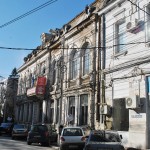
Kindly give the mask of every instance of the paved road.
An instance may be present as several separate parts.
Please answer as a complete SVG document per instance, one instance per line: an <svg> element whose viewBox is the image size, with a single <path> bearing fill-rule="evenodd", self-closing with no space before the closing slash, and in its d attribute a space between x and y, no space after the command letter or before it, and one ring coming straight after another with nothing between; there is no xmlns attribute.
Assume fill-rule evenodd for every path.
<svg viewBox="0 0 150 150"><path fill-rule="evenodd" d="M52 146L48 147L44 147L39 144L37 144L27 145L26 140L20 139L22 140L12 140L11 137L5 135L1 135L3 136L0 136L0 150L58 150L58 147Z"/></svg>

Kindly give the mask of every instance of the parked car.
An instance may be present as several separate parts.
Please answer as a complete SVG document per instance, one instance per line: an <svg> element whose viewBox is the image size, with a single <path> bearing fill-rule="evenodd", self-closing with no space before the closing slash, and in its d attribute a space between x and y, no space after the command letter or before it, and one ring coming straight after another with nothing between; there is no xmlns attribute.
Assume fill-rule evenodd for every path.
<svg viewBox="0 0 150 150"><path fill-rule="evenodd" d="M101 150L105 149L110 150L124 150L124 148L121 142L121 138L117 131L100 130L97 131L95 130L93 131L91 131L90 134L87 139L85 143L85 145L84 150Z"/></svg>
<svg viewBox="0 0 150 150"><path fill-rule="evenodd" d="M27 137L28 133L28 129L26 125L24 124L15 124L12 130L12 139L14 139L18 137Z"/></svg>
<svg viewBox="0 0 150 150"><path fill-rule="evenodd" d="M83 129L80 127L64 127L62 130L60 137L60 150L72 149L73 148L81 150L84 148L85 142L85 137Z"/></svg>
<svg viewBox="0 0 150 150"><path fill-rule="evenodd" d="M0 128L0 134L7 134L11 135L13 126L13 123L1 123Z"/></svg>
<svg viewBox="0 0 150 150"><path fill-rule="evenodd" d="M35 124L37 125L33 125L32 124L31 129L28 133L27 140L27 144L30 145L33 143L41 143L41 145L45 145L49 146L51 142L57 141L57 136L56 129L55 131L53 127L52 129L52 126L45 124Z"/></svg>

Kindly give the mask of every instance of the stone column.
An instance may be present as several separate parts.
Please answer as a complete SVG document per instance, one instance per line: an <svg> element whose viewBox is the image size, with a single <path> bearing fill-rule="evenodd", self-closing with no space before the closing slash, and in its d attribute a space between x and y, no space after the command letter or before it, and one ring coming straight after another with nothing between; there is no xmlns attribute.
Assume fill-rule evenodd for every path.
<svg viewBox="0 0 150 150"><path fill-rule="evenodd" d="M75 125L78 125L78 117L79 119L78 112L78 95L76 93L75 98L75 119L74 117L75 121Z"/></svg>
<svg viewBox="0 0 150 150"><path fill-rule="evenodd" d="M45 100L43 100L43 105L42 110L43 108L42 119L42 123L45 123L46 119L46 113L47 105L47 101Z"/></svg>
<svg viewBox="0 0 150 150"><path fill-rule="evenodd" d="M24 106L24 122L27 122L27 115L28 117L27 108L27 103L25 103Z"/></svg>
<svg viewBox="0 0 150 150"><path fill-rule="evenodd" d="M33 113L32 124L37 123L38 123L39 119L39 103L37 102L33 102Z"/></svg>
<svg viewBox="0 0 150 150"><path fill-rule="evenodd" d="M54 99L54 122L56 125L56 115L58 115L57 112L57 101L58 100Z"/></svg>

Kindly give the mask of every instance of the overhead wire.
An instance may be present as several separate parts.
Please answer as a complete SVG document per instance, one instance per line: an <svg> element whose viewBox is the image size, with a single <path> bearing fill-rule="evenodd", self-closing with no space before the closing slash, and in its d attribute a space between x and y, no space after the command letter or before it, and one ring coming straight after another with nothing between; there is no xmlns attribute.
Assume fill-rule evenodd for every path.
<svg viewBox="0 0 150 150"><path fill-rule="evenodd" d="M119 45L129 45L129 44L141 44L141 43L145 43L145 42L138 42L138 43L137 42L136 43L135 42L127 43L126 44L114 44L115 45L109 46L109 47L105 47L109 49L109 48L111 48ZM15 50L34 50L34 49L23 49L23 48L6 48L6 47L0 47L3 48L3 49L6 48L6 49L15 49ZM100 48L101 49L101 48L104 48L104 47L97 47L97 48ZM70 47L69 49L71 49ZM94 48L94 47L93 47ZM96 48L96 47L95 48ZM58 48L57 48L58 49ZM67 49L68 49L68 48Z"/></svg>
<svg viewBox="0 0 150 150"><path fill-rule="evenodd" d="M43 8L59 0L51 0L49 1L48 1L41 5L23 14L5 23L1 25L0 24L0 28L6 27L7 26L25 17Z"/></svg>

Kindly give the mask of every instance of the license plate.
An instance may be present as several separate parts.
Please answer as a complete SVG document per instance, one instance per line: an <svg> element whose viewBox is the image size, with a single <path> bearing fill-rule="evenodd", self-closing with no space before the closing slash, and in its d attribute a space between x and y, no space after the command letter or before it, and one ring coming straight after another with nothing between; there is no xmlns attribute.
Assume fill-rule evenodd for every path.
<svg viewBox="0 0 150 150"><path fill-rule="evenodd" d="M76 145L69 145L69 148L78 148L78 146Z"/></svg>
<svg viewBox="0 0 150 150"><path fill-rule="evenodd" d="M40 138L42 136L33 136L36 138Z"/></svg>

